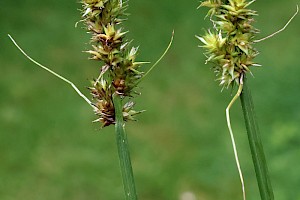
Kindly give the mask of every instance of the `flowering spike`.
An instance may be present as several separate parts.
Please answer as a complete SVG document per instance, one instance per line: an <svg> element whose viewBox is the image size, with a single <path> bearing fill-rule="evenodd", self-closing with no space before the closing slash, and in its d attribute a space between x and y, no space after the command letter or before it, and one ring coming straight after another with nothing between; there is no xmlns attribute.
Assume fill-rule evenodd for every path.
<svg viewBox="0 0 300 200"><path fill-rule="evenodd" d="M252 61L258 53L252 46L254 37L258 30L254 28L251 24L254 20L252 17L257 14L256 12L247 8L254 1L248 2L245 0L230 0L226 2L219 0L208 0L201 3L201 6L209 7L208 15L210 15L211 19L214 18L213 22L216 30L212 31L209 30L204 36L196 36L204 45L202 46L206 51L207 62L210 62L214 64L213 68L219 81L221 86L227 88L240 83L240 79L245 73L249 72L251 67L257 65Z"/></svg>
<svg viewBox="0 0 300 200"><path fill-rule="evenodd" d="M95 112L99 119L94 120L97 122L101 122L105 127L115 123L115 110L113 100L113 95L118 95L125 99L125 97L130 97L137 93L134 90L144 73L138 70L143 62L135 62L136 56L138 52L138 48L133 47L129 48L129 42L125 40L125 36L128 31L124 31L120 24L125 20L127 4L119 0L82 0L83 8L82 13L83 21L85 22L88 32L92 34L91 40L92 46L92 50L85 51L91 55L90 59L102 61L104 64L97 79L92 82L92 87L89 88L95 102ZM130 101L123 106L123 117L124 121L134 120L134 115L141 113L133 110L134 103Z"/></svg>

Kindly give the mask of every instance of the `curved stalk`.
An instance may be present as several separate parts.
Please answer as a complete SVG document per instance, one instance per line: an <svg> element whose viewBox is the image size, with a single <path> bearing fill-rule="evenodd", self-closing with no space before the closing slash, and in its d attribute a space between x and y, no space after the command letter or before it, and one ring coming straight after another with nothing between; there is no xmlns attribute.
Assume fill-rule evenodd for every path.
<svg viewBox="0 0 300 200"><path fill-rule="evenodd" d="M258 127L255 116L253 103L251 94L249 89L247 85L246 76L244 79L244 85L243 90L240 96L247 132L250 147L254 166L260 194L262 200L273 200L274 198L273 191L268 171L267 163L265 157L262 142L260 136Z"/></svg>
<svg viewBox="0 0 300 200"><path fill-rule="evenodd" d="M134 178L133 173L130 156L127 137L125 130L125 125L124 123L122 109L123 109L121 96L114 94L113 97L113 101L115 109L115 120L116 122L115 127L116 139L118 151L120 165L123 182L124 189L125 193L125 199L128 200L138 200L137 196L136 191Z"/></svg>

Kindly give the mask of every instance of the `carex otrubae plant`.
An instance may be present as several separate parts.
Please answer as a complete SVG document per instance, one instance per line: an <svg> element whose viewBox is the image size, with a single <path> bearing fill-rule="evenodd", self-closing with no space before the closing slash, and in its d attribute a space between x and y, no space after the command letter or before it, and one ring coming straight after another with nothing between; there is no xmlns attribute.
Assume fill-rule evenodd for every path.
<svg viewBox="0 0 300 200"><path fill-rule="evenodd" d="M94 100L95 112L98 118L95 122L101 122L103 127L111 125L115 125L117 145L125 195L126 200L137 200L137 196L135 186L127 138L125 131L125 127L124 121L134 120L134 115L141 113L133 110L134 103L129 99L138 93L134 90L144 74L140 69L142 62L135 62L138 48L134 47L129 47L130 43L125 38L127 31L121 26L127 15L126 11L128 6L127 2L122 2L122 0L82 0L83 10L83 20L89 33L92 35L90 42L92 45L92 49L85 52L90 53L90 59L98 61L102 64L98 78L92 81L92 86L89 87ZM128 101L125 103L122 101Z"/></svg>
<svg viewBox="0 0 300 200"><path fill-rule="evenodd" d="M121 0L82 0L83 9L82 13L83 21L86 25L87 30L92 36L90 42L92 45L92 49L85 52L90 53L90 59L99 61L100 71L98 77L92 81L92 85L89 88L94 100L93 104L95 112L98 117L94 122L101 122L103 127L111 125L115 125L116 138L120 164L126 200L137 200L137 196L135 186L128 145L127 136L125 132L125 126L124 121L135 120L134 116L142 112L133 110L134 103L131 99L138 94L136 87L141 81L154 67L162 58L169 49L173 39L173 35L169 45L166 50L157 62L145 73L140 70L141 65L146 62L137 62L136 58L138 51L138 47L130 47L130 42L126 40L125 36L127 32L122 26L122 22L126 20L127 14L128 1L124 2Z"/></svg>
<svg viewBox="0 0 300 200"><path fill-rule="evenodd" d="M231 125L229 111L236 100L240 97L248 138L250 148L260 194L262 200L273 200L274 197L262 143L260 136L258 127L255 116L253 103L251 94L246 81L247 74L251 74L251 68L259 66L253 59L258 55L258 51L252 45L270 38L284 30L298 13L299 9L297 5L297 10L293 16L288 21L283 28L266 37L259 39L255 39L259 31L252 25L257 12L248 8L255 0L250 1L242 0L207 0L202 2L199 7L209 7L207 15L212 23L212 29L207 30L204 36L196 36L204 45L200 46L206 50L205 55L207 58L206 63L212 63L212 68L222 89L238 87L237 92L234 96L226 109L226 116L227 124L230 134L237 166L242 186L243 195L243 199L246 200L246 194L244 180L240 164L236 145Z"/></svg>
<svg viewBox="0 0 300 200"><path fill-rule="evenodd" d="M122 177L126 200L137 200L137 197L132 169L127 137L125 130L125 122L135 120L134 116L144 111L133 111L134 103L131 99L140 93L136 89L141 80L148 75L167 53L172 44L174 36L174 30L169 44L164 52L160 57L145 73L140 70L141 65L147 62L137 62L136 58L138 51L137 47L130 47L130 42L125 39L126 32L121 25L128 15L126 12L128 5L128 1L124 2L121 0L81 0L82 6L82 21L86 26L86 28L91 35L91 40L92 48L86 52L90 54L90 59L99 61L99 74L95 79L91 81L91 86L88 87L91 93L93 100L89 100L76 86L74 83L31 58L16 42L10 35L8 35L11 40L20 51L26 57L32 62L48 72L69 84L94 110L98 118L93 122L100 122L102 127L115 125L116 140Z"/></svg>
<svg viewBox="0 0 300 200"><path fill-rule="evenodd" d="M90 41L92 45L92 49L85 52L91 54L90 59L99 61L100 68L100 76L92 81L92 86L89 87L94 100L95 112L98 117L97 121L101 122L103 127L111 125L116 123L115 109L112 96L117 95L124 99L127 97L132 97L138 93L135 90L137 84L144 74L140 70L142 62L136 62L136 56L138 52L138 48L133 47L129 48L130 43L125 38L126 33L127 33L121 25L127 16L126 9L128 5L119 0L82 0L83 8L83 20L88 31L92 36ZM134 120L134 115L141 113L133 110L134 103L130 100L127 100L122 109L123 117L124 121Z"/></svg>
<svg viewBox="0 0 300 200"><path fill-rule="evenodd" d="M250 70L254 67L261 66L254 61L254 58L258 55L258 51L252 46L255 42L255 35L260 32L252 25L254 21L253 17L257 15L256 11L250 9L249 6L255 1L237 0L207 0L202 2L199 7L208 7L209 9L207 16L211 21L213 26L212 29L207 30L204 36L196 36L204 45L200 46L206 50L205 55L207 58L206 63L212 63L213 67L212 68L222 89L227 88L234 88L235 85L238 86L237 92L229 104L226 110L226 115L227 123L230 134L237 166L242 186L243 198L245 200L246 196L245 186L235 141L231 126L229 111L234 102L241 96L243 108L249 140L252 155L261 195L262 199L273 199L273 194L261 141L257 135L253 136L253 131L249 131L247 115L249 117L249 112L245 111L242 97L247 90L243 90L244 83L246 79L247 74L252 74ZM254 128L254 132L258 132L257 126L255 122L253 122ZM247 97L249 101L251 96Z"/></svg>

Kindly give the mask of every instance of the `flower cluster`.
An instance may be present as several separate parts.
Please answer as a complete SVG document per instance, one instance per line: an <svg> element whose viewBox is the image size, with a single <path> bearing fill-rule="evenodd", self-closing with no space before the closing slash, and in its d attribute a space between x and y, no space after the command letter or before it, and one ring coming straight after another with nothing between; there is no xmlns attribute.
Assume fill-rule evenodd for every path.
<svg viewBox="0 0 300 200"><path fill-rule="evenodd" d="M255 1L248 2L245 0L207 0L201 3L200 7L204 6L210 8L207 15L213 23L214 29L213 31L208 30L206 34L202 37L196 36L204 44L202 47L206 49L207 62L210 62L214 64L213 68L218 80L223 88L240 84L241 78L248 72L250 72L250 66L260 66L252 61L259 54L252 46L255 34L259 31L251 25L254 20L253 16L257 15L255 11L248 9L248 6Z"/></svg>
<svg viewBox="0 0 300 200"><path fill-rule="evenodd" d="M138 71L142 63L135 61L138 49L133 47L129 49L129 43L125 39L126 32L119 25L125 20L127 4L122 2L122 0L82 0L83 8L83 20L87 26L87 30L92 34L91 40L92 46L92 50L87 51L91 56L90 58L104 63L101 68L99 77L96 80L92 81L92 86L88 88L90 90L94 100L95 112L99 117L96 121L102 122L103 126L108 126L115 123L115 110L113 102L113 95L119 95L123 98L130 97L135 93L134 89L143 75L143 72ZM132 110L134 104L132 101L128 101L123 107L123 116L125 121L134 120L134 115L138 114L139 112Z"/></svg>

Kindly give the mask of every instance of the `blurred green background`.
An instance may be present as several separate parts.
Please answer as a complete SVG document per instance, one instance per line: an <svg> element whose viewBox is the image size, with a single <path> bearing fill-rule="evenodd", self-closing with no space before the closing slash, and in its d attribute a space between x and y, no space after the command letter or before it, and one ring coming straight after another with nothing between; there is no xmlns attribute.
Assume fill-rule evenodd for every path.
<svg viewBox="0 0 300 200"><path fill-rule="evenodd" d="M0 0L0 7L0 200L85 200L124 200L116 148L113 127L100 130L98 125L91 122L95 117L90 107L65 83L29 62L13 45L6 36L9 32L32 57L73 81L88 95L86 88L89 84L88 80L98 75L99 63L86 60L88 55L82 52L90 47L88 43L89 36L80 24L78 28L73 27L80 18L80 4L76 1ZM209 66L204 64L203 50L197 47L201 43L195 39L194 35L204 33L204 29L210 26L209 20L204 20L207 9L196 9L199 1L166 0L162 1L130 0L129 20L124 24L129 31L128 38L134 39L133 44L140 47L139 60L154 62L161 54L169 42L172 30L176 30L174 44L163 61L141 85L142 95L136 98L137 109L146 109L137 122L127 124L131 154L139 198L143 200L229 200L242 199L241 188L225 119L225 109L231 98L231 91L221 91ZM276 199L281 200L300 200L300 100L299 57L300 15L282 34L256 45L260 53L256 61L264 66L253 70L254 78L249 76L249 83L251 87ZM280 29L295 11L297 0L282 1L276 0L256 1L252 8L259 12L256 25L261 31L260 38ZM240 106L238 101L232 110L232 122L237 142L242 168L244 170L248 200L259 200L259 195Z"/></svg>

